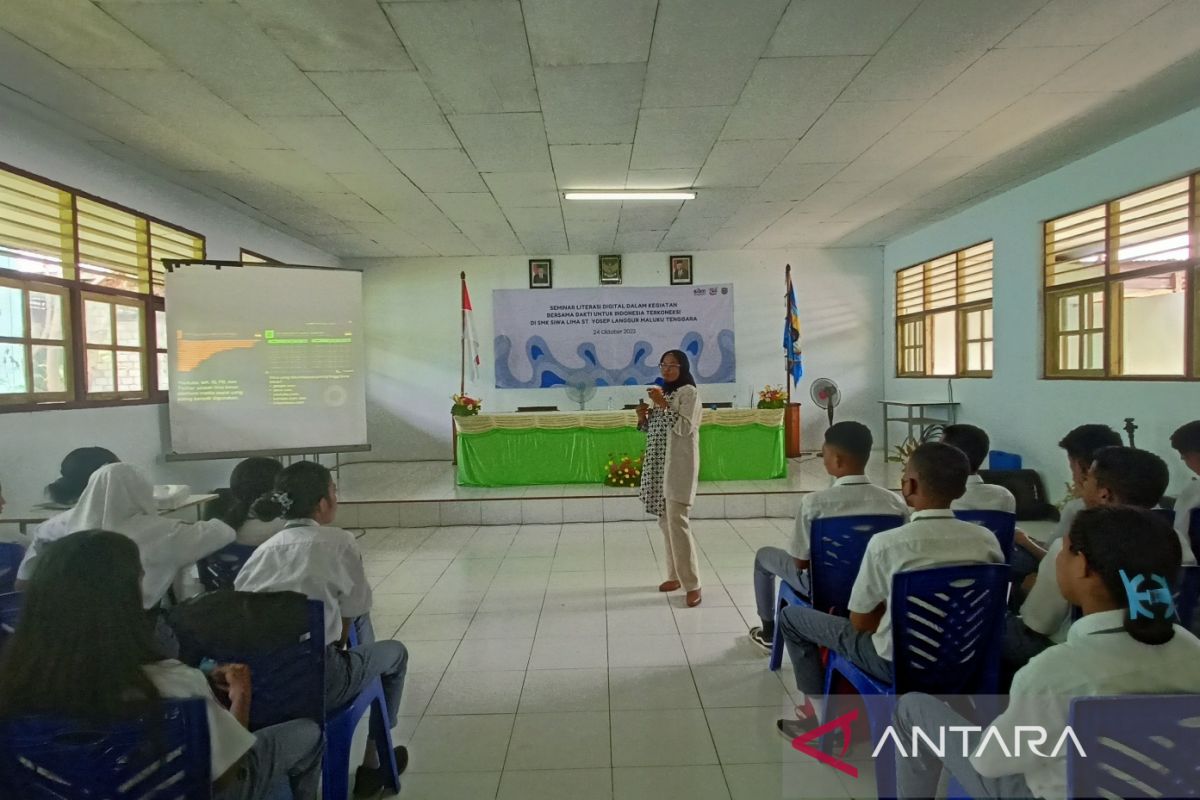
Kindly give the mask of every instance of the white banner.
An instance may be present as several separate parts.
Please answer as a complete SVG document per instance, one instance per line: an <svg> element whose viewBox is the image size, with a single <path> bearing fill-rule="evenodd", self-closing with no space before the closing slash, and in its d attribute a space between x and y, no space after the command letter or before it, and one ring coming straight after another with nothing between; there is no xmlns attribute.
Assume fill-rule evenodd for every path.
<svg viewBox="0 0 1200 800"><path fill-rule="evenodd" d="M735 361L733 287L729 284L706 286L691 286L563 289L553 290L494 290L493 295L495 362L495 384L497 388L538 388L565 385L646 385L659 376L658 361L665 350L680 349L688 354L697 383L733 383L736 379Z"/></svg>

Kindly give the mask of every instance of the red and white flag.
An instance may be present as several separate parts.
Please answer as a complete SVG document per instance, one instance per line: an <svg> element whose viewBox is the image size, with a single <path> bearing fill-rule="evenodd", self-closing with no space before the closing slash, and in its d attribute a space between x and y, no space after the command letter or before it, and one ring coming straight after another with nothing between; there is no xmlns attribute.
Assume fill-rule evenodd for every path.
<svg viewBox="0 0 1200 800"><path fill-rule="evenodd" d="M472 306L466 282L464 276L462 285L463 336L464 340L466 361L469 366L471 380L478 380L480 367L479 342L474 327Z"/></svg>

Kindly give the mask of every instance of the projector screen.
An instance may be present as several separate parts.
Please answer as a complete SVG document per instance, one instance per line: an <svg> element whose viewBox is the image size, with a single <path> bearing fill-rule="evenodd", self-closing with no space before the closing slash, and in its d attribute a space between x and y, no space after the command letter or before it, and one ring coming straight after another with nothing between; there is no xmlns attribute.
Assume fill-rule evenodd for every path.
<svg viewBox="0 0 1200 800"><path fill-rule="evenodd" d="M171 457L228 457L254 453L313 452L367 449L361 271L289 266L237 266L187 262L167 272L165 285L168 352Z"/></svg>

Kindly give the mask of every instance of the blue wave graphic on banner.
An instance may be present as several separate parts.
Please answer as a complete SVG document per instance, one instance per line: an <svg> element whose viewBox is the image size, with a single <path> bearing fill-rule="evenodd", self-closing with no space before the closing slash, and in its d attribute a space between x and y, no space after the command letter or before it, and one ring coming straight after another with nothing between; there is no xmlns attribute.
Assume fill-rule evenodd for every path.
<svg viewBox="0 0 1200 800"><path fill-rule="evenodd" d="M581 343L575 351L584 364L576 367L566 366L554 356L543 337L533 335L524 344L524 355L532 370L532 378L526 381L518 380L510 368L512 343L509 337L501 335L494 339L496 388L546 388L580 383L595 386L646 385L661 377L657 363L646 363L654 351L647 341L637 340L628 363L623 366L609 367L600 363L595 346L589 342ZM690 332L684 336L678 348L687 353L693 365L693 373L698 383L731 383L735 381L736 363L733 331L726 329L719 332L716 344L721 357L718 366L711 373L704 373L697 368L704 349L704 338L697 332Z"/></svg>

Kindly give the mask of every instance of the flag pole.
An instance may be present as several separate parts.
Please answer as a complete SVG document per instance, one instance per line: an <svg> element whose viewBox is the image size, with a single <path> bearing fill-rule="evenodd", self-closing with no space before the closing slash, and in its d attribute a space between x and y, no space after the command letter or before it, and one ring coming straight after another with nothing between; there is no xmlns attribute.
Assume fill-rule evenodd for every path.
<svg viewBox="0 0 1200 800"><path fill-rule="evenodd" d="M785 310L785 324L790 325L791 318L790 313L791 310L789 301L788 290L790 283L790 264L785 265L785 290L784 294ZM790 366L792 353L785 353L785 382L787 403L790 405L791 401L791 371Z"/></svg>
<svg viewBox="0 0 1200 800"><path fill-rule="evenodd" d="M465 270L460 273L460 311L461 315L460 330L460 395L465 393L465 349L466 327L466 310L462 302L463 293L465 290Z"/></svg>

